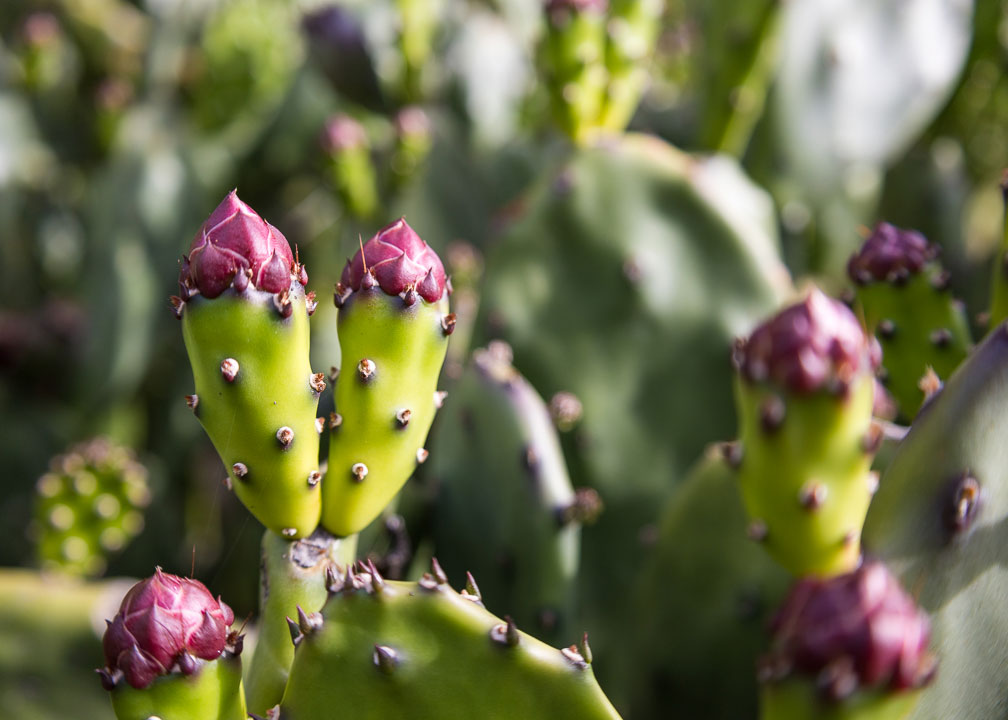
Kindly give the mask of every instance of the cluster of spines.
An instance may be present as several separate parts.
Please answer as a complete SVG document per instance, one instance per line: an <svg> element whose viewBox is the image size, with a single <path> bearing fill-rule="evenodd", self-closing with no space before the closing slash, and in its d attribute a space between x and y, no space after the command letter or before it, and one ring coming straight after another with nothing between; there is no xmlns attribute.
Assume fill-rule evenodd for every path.
<svg viewBox="0 0 1008 720"><path fill-rule="evenodd" d="M105 569L107 555L119 551L144 528L143 510L151 500L146 468L138 462L129 450L105 438L94 438L51 460L49 471L40 477L36 484L36 505L29 533L35 538L42 569L59 570L75 574L98 575Z"/></svg>

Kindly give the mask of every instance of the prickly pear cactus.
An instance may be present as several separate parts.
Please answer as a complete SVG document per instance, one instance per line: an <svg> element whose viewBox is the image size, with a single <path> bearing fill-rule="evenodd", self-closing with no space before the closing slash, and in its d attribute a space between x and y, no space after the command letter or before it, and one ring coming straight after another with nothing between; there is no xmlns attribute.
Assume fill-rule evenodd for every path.
<svg viewBox="0 0 1008 720"><path fill-rule="evenodd" d="M848 264L848 274L854 283L858 308L863 314L867 329L879 339L883 353L883 382L896 401L902 415L911 419L926 397L920 380L930 367L940 378L947 378L966 355L972 343L964 306L950 295L949 276L937 260L939 248L914 231L900 229L886 223L879 223Z"/></svg>
<svg viewBox="0 0 1008 720"><path fill-rule="evenodd" d="M94 438L51 460L49 471L36 482L37 495L31 532L35 539L40 565L45 570L58 570L72 574L97 576L105 569L107 556L120 550L144 527L143 511L150 502L146 468L137 462L129 450L105 438Z"/></svg>
<svg viewBox="0 0 1008 720"><path fill-rule="evenodd" d="M433 525L436 555L452 580L464 583L467 570L479 578L489 608L499 614L506 614L544 640L553 641L571 636L582 521L592 519L599 509L598 497L591 489L575 494L547 404L512 366L510 348L499 341L474 352L471 363L450 392L433 438L430 476L437 488Z"/></svg>
<svg viewBox="0 0 1008 720"><path fill-rule="evenodd" d="M867 516L863 538L865 552L886 561L931 617L934 650L942 664L935 682L923 694L912 720L935 720L952 717L969 720L1004 717L1008 683L1004 668L1008 634L1002 601L1008 591L1008 573L1003 562L1008 511L1008 452L1005 408L1008 398L1008 328L1003 324L989 334L922 410L892 459Z"/></svg>
<svg viewBox="0 0 1008 720"><path fill-rule="evenodd" d="M327 121L321 138L321 144L333 186L344 206L353 217L364 219L372 217L377 210L379 202L374 163L371 156L370 141L363 125L348 115L340 114L332 117Z"/></svg>
<svg viewBox="0 0 1008 720"><path fill-rule="evenodd" d="M228 484L256 518L271 530L287 538L306 537L317 527L321 511L319 455L319 436L324 426L315 416L319 395L326 385L322 373L312 374L309 362L309 317L315 306L313 293L306 294L307 272L297 263L285 238L231 192L204 224L182 262L180 281L181 297L173 297L193 371L197 391L185 400L204 427L228 471Z"/></svg>
<svg viewBox="0 0 1008 720"><path fill-rule="evenodd" d="M739 472L740 488L750 521L749 532L775 559L796 576L836 574L852 570L860 560L860 533L869 503L879 480L870 470L875 449L881 441L881 429L872 425L874 372L879 360L855 316L847 307L814 289L803 301L785 308L736 345L734 359L738 373L736 392L740 423Z"/></svg>
<svg viewBox="0 0 1008 720"><path fill-rule="evenodd" d="M361 531L389 503L429 452L423 446L441 398L436 384L456 317L448 311L448 283L442 264L436 253L401 219L381 230L346 264L335 294L341 355L340 372L335 382L335 412L328 421L330 439L327 476L323 486L322 525L339 537Z"/></svg>
<svg viewBox="0 0 1008 720"><path fill-rule="evenodd" d="M1004 208L1002 239L997 253L995 253L991 279L989 319L990 327L996 328L1008 318L1008 178L1002 178L1001 189Z"/></svg>
<svg viewBox="0 0 1008 720"><path fill-rule="evenodd" d="M324 720L336 710L358 720L386 718L461 720L465 718L545 720L613 720L619 717L595 680L587 639L564 649L553 648L520 631L512 621L499 619L486 610L471 587L457 594L437 564L416 583L384 581L372 567L356 572L351 569L330 588L333 593L320 613L301 613L298 624L292 621L292 633L297 649L280 715L285 720Z"/></svg>
<svg viewBox="0 0 1008 720"><path fill-rule="evenodd" d="M659 718L674 707L683 717L711 720L736 720L756 717L757 686L754 668L767 643L766 629L772 612L786 592L791 577L747 537L745 511L739 494L737 473L730 465L733 445L712 446L671 497L664 510L654 547L646 551L646 561L634 590L634 661L617 687L625 693L631 718Z"/></svg>

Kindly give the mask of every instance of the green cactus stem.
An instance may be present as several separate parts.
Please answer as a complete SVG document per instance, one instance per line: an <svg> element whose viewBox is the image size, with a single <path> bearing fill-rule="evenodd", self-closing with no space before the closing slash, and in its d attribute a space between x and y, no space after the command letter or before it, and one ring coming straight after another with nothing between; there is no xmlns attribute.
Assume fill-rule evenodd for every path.
<svg viewBox="0 0 1008 720"><path fill-rule="evenodd" d="M511 364L511 349L499 340L474 352L471 364L452 388L433 438L430 476L439 490L434 509L434 537L437 556L452 580L464 583L466 570L479 577L489 609L499 614L506 614L544 640L558 642L571 635L582 522L593 520L601 505L596 492L590 489L574 492L558 437L545 402Z"/></svg>
<svg viewBox="0 0 1008 720"><path fill-rule="evenodd" d="M351 215L359 219L369 219L377 212L379 203L376 175L367 133L363 125L348 115L340 114L332 117L327 121L321 139L321 146L326 159L332 183L340 200Z"/></svg>
<svg viewBox="0 0 1008 720"><path fill-rule="evenodd" d="M989 327L996 328L1008 318L1008 172L1002 177L1001 184L1002 198L1004 207L1002 240L994 258L991 280L989 319Z"/></svg>
<svg viewBox="0 0 1008 720"><path fill-rule="evenodd" d="M320 614L303 614L291 629L297 649L280 715L284 720L320 720L331 717L334 710L359 720L396 717L405 720L461 720L465 718L543 720L616 720L619 716L594 679L587 639L561 650L547 645L519 630L512 620L498 618L484 608L474 581L460 594L447 585L447 579L437 564L416 583L386 581L371 567L351 570L331 587L333 593Z"/></svg>
<svg viewBox="0 0 1008 720"><path fill-rule="evenodd" d="M327 597L327 576L333 573L344 573L347 566L354 561L357 536L337 539L320 528L309 537L293 541L283 538L268 530L263 534L262 549L259 629L254 651L245 676L246 698L249 711L263 716L282 699L294 653L286 617L296 617L299 606L311 613L321 609Z"/></svg>
<svg viewBox="0 0 1008 720"><path fill-rule="evenodd" d="M423 446L438 404L437 382L456 317L448 311L449 284L439 257L401 218L370 239L346 265L334 296L339 309L338 328L341 351L341 370L335 382L335 413L330 419L328 469L323 488L322 526L339 537L357 533L377 517L429 453Z"/></svg>
<svg viewBox="0 0 1008 720"><path fill-rule="evenodd" d="M154 717L164 720L248 720L241 683L241 664L238 655L209 663L193 676L176 675L159 678L149 687L139 690L124 684L111 692L112 704L117 720L149 720Z"/></svg>
<svg viewBox="0 0 1008 720"><path fill-rule="evenodd" d="M920 381L930 367L939 378L947 378L967 354L972 343L964 306L950 295L949 276L937 260L939 248L914 231L900 229L886 223L879 223L848 264L848 273L855 286L856 300L868 330L878 338L883 352L882 378L887 389L893 396L903 417L911 418L926 398Z"/></svg>
<svg viewBox="0 0 1008 720"><path fill-rule="evenodd" d="M181 296L173 298L194 375L196 392L185 399L207 432L228 471L228 484L256 518L272 531L290 539L307 536L317 527L321 511L319 455L319 437L323 425L315 417L319 395L326 386L322 373L312 374L309 362L309 315L315 308L314 293L304 293L308 274L295 260L285 238L231 192L209 218L194 241L189 256L183 258L180 280Z"/></svg>
<svg viewBox="0 0 1008 720"><path fill-rule="evenodd" d="M773 557L796 576L836 574L852 570L860 561L860 530L878 478L869 471L879 431L872 427L874 367L878 363L857 320L847 307L814 289L804 300L781 311L737 345L734 358L738 371L736 395L741 433L740 488L750 521L750 537L762 543Z"/></svg>
<svg viewBox="0 0 1008 720"><path fill-rule="evenodd" d="M603 109L599 121L600 126L611 132L622 132L635 112L648 80L648 62L653 55L661 25L661 18L665 4L663 0L611 0L608 20L606 26L607 39L604 59L608 79Z"/></svg>

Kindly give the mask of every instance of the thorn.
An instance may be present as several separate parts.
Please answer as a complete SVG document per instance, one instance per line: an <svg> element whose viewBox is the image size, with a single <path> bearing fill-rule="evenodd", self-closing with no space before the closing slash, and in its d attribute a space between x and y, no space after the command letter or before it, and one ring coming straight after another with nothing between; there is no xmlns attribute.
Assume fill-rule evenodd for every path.
<svg viewBox="0 0 1008 720"><path fill-rule="evenodd" d="M749 525L747 529L747 535L753 541L762 543L766 541L768 534L768 529L764 521L758 520L754 520Z"/></svg>
<svg viewBox="0 0 1008 720"><path fill-rule="evenodd" d="M944 523L946 528L953 536L958 535L969 529L974 521L978 511L981 497L981 487L977 479L967 471L961 474L954 482L951 495L944 512Z"/></svg>
<svg viewBox="0 0 1008 720"><path fill-rule="evenodd" d="M398 653L392 647L375 644L374 648L373 657L373 664L382 672L387 675L392 674L396 669L399 663Z"/></svg>
<svg viewBox="0 0 1008 720"><path fill-rule="evenodd" d="M281 426L276 433L276 438L284 450L289 449L294 439L294 432L289 426Z"/></svg>
<svg viewBox="0 0 1008 720"><path fill-rule="evenodd" d="M329 374L329 379L331 383L335 384L340 372L339 368L335 366L331 366Z"/></svg>
<svg viewBox="0 0 1008 720"><path fill-rule="evenodd" d="M408 425L411 418L412 412L409 408L401 408L396 414L396 420L399 427L404 428Z"/></svg>
<svg viewBox="0 0 1008 720"><path fill-rule="evenodd" d="M383 578L375 566L373 560L369 559L368 562L368 572L371 578L371 589L375 595L381 595L386 587L385 583Z"/></svg>
<svg viewBox="0 0 1008 720"><path fill-rule="evenodd" d="M450 336L454 331L457 320L456 313L450 313L445 315L441 319L441 325L444 336Z"/></svg>
<svg viewBox="0 0 1008 720"><path fill-rule="evenodd" d="M759 409L759 413L761 425L764 431L769 434L774 432L779 429L784 420L786 413L786 408L784 402L779 396L771 395L762 402Z"/></svg>
<svg viewBox="0 0 1008 720"><path fill-rule="evenodd" d="M940 378L931 366L927 366L924 374L918 382L918 388L924 393L925 401L930 399L942 389L943 384Z"/></svg>
<svg viewBox="0 0 1008 720"><path fill-rule="evenodd" d="M425 572L417 582L421 588L427 591L436 591L439 587L439 583L431 573Z"/></svg>
<svg viewBox="0 0 1008 720"><path fill-rule="evenodd" d="M232 465L232 470L235 476L240 479L244 479L248 473L248 469L247 465L241 462L237 462Z"/></svg>
<svg viewBox="0 0 1008 720"><path fill-rule="evenodd" d="M238 271L233 277L232 281L236 291L240 293L245 292L248 287L251 276L251 268L246 268Z"/></svg>
<svg viewBox="0 0 1008 720"><path fill-rule="evenodd" d="M416 304L419 296L413 286L409 285L401 295L402 298L406 307L411 307Z"/></svg>
<svg viewBox="0 0 1008 720"><path fill-rule="evenodd" d="M367 382L372 378L376 370L376 366L374 362L367 358L363 358L357 366L358 374L361 380Z"/></svg>
<svg viewBox="0 0 1008 720"><path fill-rule="evenodd" d="M321 373L316 373L310 376L309 380L309 384L312 390L317 394L322 393L326 387L326 381L325 374L320 372Z"/></svg>
<svg viewBox="0 0 1008 720"><path fill-rule="evenodd" d="M283 528L281 531L282 536L286 538L292 538L296 536L297 532L296 528L290 527L288 528Z"/></svg>
<svg viewBox="0 0 1008 720"><path fill-rule="evenodd" d="M424 448L419 448L416 453L416 458L417 464L423 464L427 459L430 453Z"/></svg>
<svg viewBox="0 0 1008 720"><path fill-rule="evenodd" d="M364 481L368 474L368 467L363 463L359 462L352 465L351 470L352 480L357 483L360 483Z"/></svg>
<svg viewBox="0 0 1008 720"><path fill-rule="evenodd" d="M434 400L434 405L436 409L441 409L448 394L446 391L435 391L433 396Z"/></svg>
<svg viewBox="0 0 1008 720"><path fill-rule="evenodd" d="M504 617L506 622L495 625L490 632L490 637L493 642L499 645L509 647L516 647L520 641L520 636L516 626L512 618L509 615Z"/></svg>
<svg viewBox="0 0 1008 720"><path fill-rule="evenodd" d="M446 574L440 565L436 557L431 557L431 574L440 586L448 583L448 579Z"/></svg>
<svg viewBox="0 0 1008 720"><path fill-rule="evenodd" d="M591 664L593 660L592 653L588 641L588 633L584 631L580 647L580 653L587 664Z"/></svg>
<svg viewBox="0 0 1008 720"><path fill-rule="evenodd" d="M111 692L122 678L123 674L121 670L110 671L106 666L102 668L98 668L94 671L100 676L102 688L107 691Z"/></svg>
<svg viewBox="0 0 1008 720"><path fill-rule="evenodd" d="M329 416L328 423L330 429L333 430L339 427L342 423L342 417L339 413L331 412Z"/></svg>
<svg viewBox="0 0 1008 720"><path fill-rule="evenodd" d="M273 302L275 307L282 317L287 318L291 316L293 311L293 305L290 299L289 290L283 290L282 292L276 293L273 297Z"/></svg>
<svg viewBox="0 0 1008 720"><path fill-rule="evenodd" d="M468 570L466 573L466 584L460 595L475 602L482 602L482 596L474 578Z"/></svg>
<svg viewBox="0 0 1008 720"><path fill-rule="evenodd" d="M198 406L199 400L198 395L194 394L189 395L185 395L185 399L187 407L194 412L195 412Z"/></svg>
<svg viewBox="0 0 1008 720"><path fill-rule="evenodd" d="M177 319L181 319L185 304L184 300L177 296L173 295L169 297L172 308L174 314Z"/></svg>
<svg viewBox="0 0 1008 720"><path fill-rule="evenodd" d="M582 670L587 669L588 663L584 657L581 654L576 646L572 645L568 647L561 649L561 652L566 659L573 665Z"/></svg>
<svg viewBox="0 0 1008 720"><path fill-rule="evenodd" d="M337 309L342 308L350 293L350 291L341 283L337 283L334 292L334 304Z"/></svg>
<svg viewBox="0 0 1008 720"><path fill-rule="evenodd" d="M227 358L221 362L220 368L222 376L228 383L233 383L239 371L239 364L237 360L233 358Z"/></svg>
<svg viewBox="0 0 1008 720"><path fill-rule="evenodd" d="M198 668L194 656L183 650L179 655L176 660L180 672L186 676L190 676L194 674Z"/></svg>
<svg viewBox="0 0 1008 720"><path fill-rule="evenodd" d="M342 591L344 584L343 576L339 572L336 566L331 564L326 566L325 571L325 585L328 592L334 594Z"/></svg>
<svg viewBox="0 0 1008 720"><path fill-rule="evenodd" d="M298 626L302 634L306 636L314 633L321 629L324 622L321 613L318 612L306 613L300 605L297 606L298 620Z"/></svg>
<svg viewBox="0 0 1008 720"><path fill-rule="evenodd" d="M363 291L369 290L375 287L377 284L376 280L372 272L365 271L360 283L360 289Z"/></svg>
<svg viewBox="0 0 1008 720"><path fill-rule="evenodd" d="M825 501L828 493L827 487L821 483L811 482L801 488L799 492L798 499L801 506L808 511L813 512L819 509Z"/></svg>
<svg viewBox="0 0 1008 720"><path fill-rule="evenodd" d="M290 634L291 640L296 649L303 640L304 636L297 622L296 622L289 617L286 618Z"/></svg>
<svg viewBox="0 0 1008 720"><path fill-rule="evenodd" d="M313 291L309 291L306 295L306 307L307 313L309 317L313 315L316 310L317 310L318 302L316 298L316 293Z"/></svg>
<svg viewBox="0 0 1008 720"><path fill-rule="evenodd" d="M731 469L737 470L741 465L743 457L743 447L740 441L720 443L719 448L722 456L724 460Z"/></svg>
<svg viewBox="0 0 1008 720"><path fill-rule="evenodd" d="M321 473L317 470L313 470L315 471L310 472L307 479L308 486L312 488L316 487L320 482L322 478Z"/></svg>
<svg viewBox="0 0 1008 720"><path fill-rule="evenodd" d="M320 416L315 419L315 425L317 433L321 435L326 427L327 421L325 417Z"/></svg>
<svg viewBox="0 0 1008 720"><path fill-rule="evenodd" d="M892 340L896 333L896 327L894 322L890 319L884 319L879 322L877 329L880 339L888 340Z"/></svg>
<svg viewBox="0 0 1008 720"><path fill-rule="evenodd" d="M943 349L949 346L953 340L951 331L946 328L940 328L933 331L929 336L929 340L936 348Z"/></svg>

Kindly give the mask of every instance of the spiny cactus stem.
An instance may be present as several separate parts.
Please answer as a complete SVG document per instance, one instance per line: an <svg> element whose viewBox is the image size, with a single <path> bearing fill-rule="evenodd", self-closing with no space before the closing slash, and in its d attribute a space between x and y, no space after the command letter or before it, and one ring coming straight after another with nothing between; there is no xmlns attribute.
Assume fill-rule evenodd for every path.
<svg viewBox="0 0 1008 720"><path fill-rule="evenodd" d="M325 374L320 372L312 375L309 379L309 385L315 394L320 394L325 390L326 386Z"/></svg>
<svg viewBox="0 0 1008 720"><path fill-rule="evenodd" d="M827 487L821 483L811 482L801 488L798 500L802 507L811 512L820 508L825 501L828 493Z"/></svg>
<svg viewBox="0 0 1008 720"><path fill-rule="evenodd" d="M505 623L500 623L491 628L490 637L493 642L498 645L511 648L517 647L520 642L520 636L513 620L510 616L505 616Z"/></svg>
<svg viewBox="0 0 1008 720"><path fill-rule="evenodd" d="M301 633L307 636L321 629L323 625L323 619L321 613L318 612L306 613L302 607L298 604L297 608L298 620L298 627Z"/></svg>
<svg viewBox="0 0 1008 720"><path fill-rule="evenodd" d="M445 585L448 583L448 579L447 575L442 568L436 557L431 557L431 574L439 585Z"/></svg>
<svg viewBox="0 0 1008 720"><path fill-rule="evenodd" d="M246 464L241 462L237 462L232 465L232 470L235 476L240 479L244 479L248 473L248 468Z"/></svg>
<svg viewBox="0 0 1008 720"><path fill-rule="evenodd" d="M233 358L225 358L221 363L220 368L222 376L227 382L232 383L236 378L240 368L237 360Z"/></svg>
<svg viewBox="0 0 1008 720"><path fill-rule="evenodd" d="M364 382L370 381L373 377L376 371L376 364L368 358L363 358L359 363L357 367L359 377Z"/></svg>
<svg viewBox="0 0 1008 720"><path fill-rule="evenodd" d="M276 433L276 439L284 450L286 450L290 448L294 440L294 431L288 426L281 426Z"/></svg>
<svg viewBox="0 0 1008 720"><path fill-rule="evenodd" d="M307 478L307 482L308 486L314 488L321 482L322 476L320 472L316 470L311 472Z"/></svg>
<svg viewBox="0 0 1008 720"><path fill-rule="evenodd" d="M396 420L398 427L405 428L409 423L412 413L411 408L402 408L396 412Z"/></svg>
<svg viewBox="0 0 1008 720"><path fill-rule="evenodd" d="M482 597L477 584L472 574L468 570L466 573L466 582L465 587L460 594L465 597L475 602L480 603L482 602Z"/></svg>
<svg viewBox="0 0 1008 720"><path fill-rule="evenodd" d="M574 645L569 646L569 647L561 649L561 652L568 661L577 668L582 670L587 669L589 664L585 657L580 653L578 647Z"/></svg>
<svg viewBox="0 0 1008 720"><path fill-rule="evenodd" d="M289 617L286 618L290 632L291 640L295 648L299 646L304 637L304 635L301 630L298 623Z"/></svg>
<svg viewBox="0 0 1008 720"><path fill-rule="evenodd" d="M359 483L364 481L368 474L368 468L364 463L358 462L351 466L351 476L354 482Z"/></svg>

